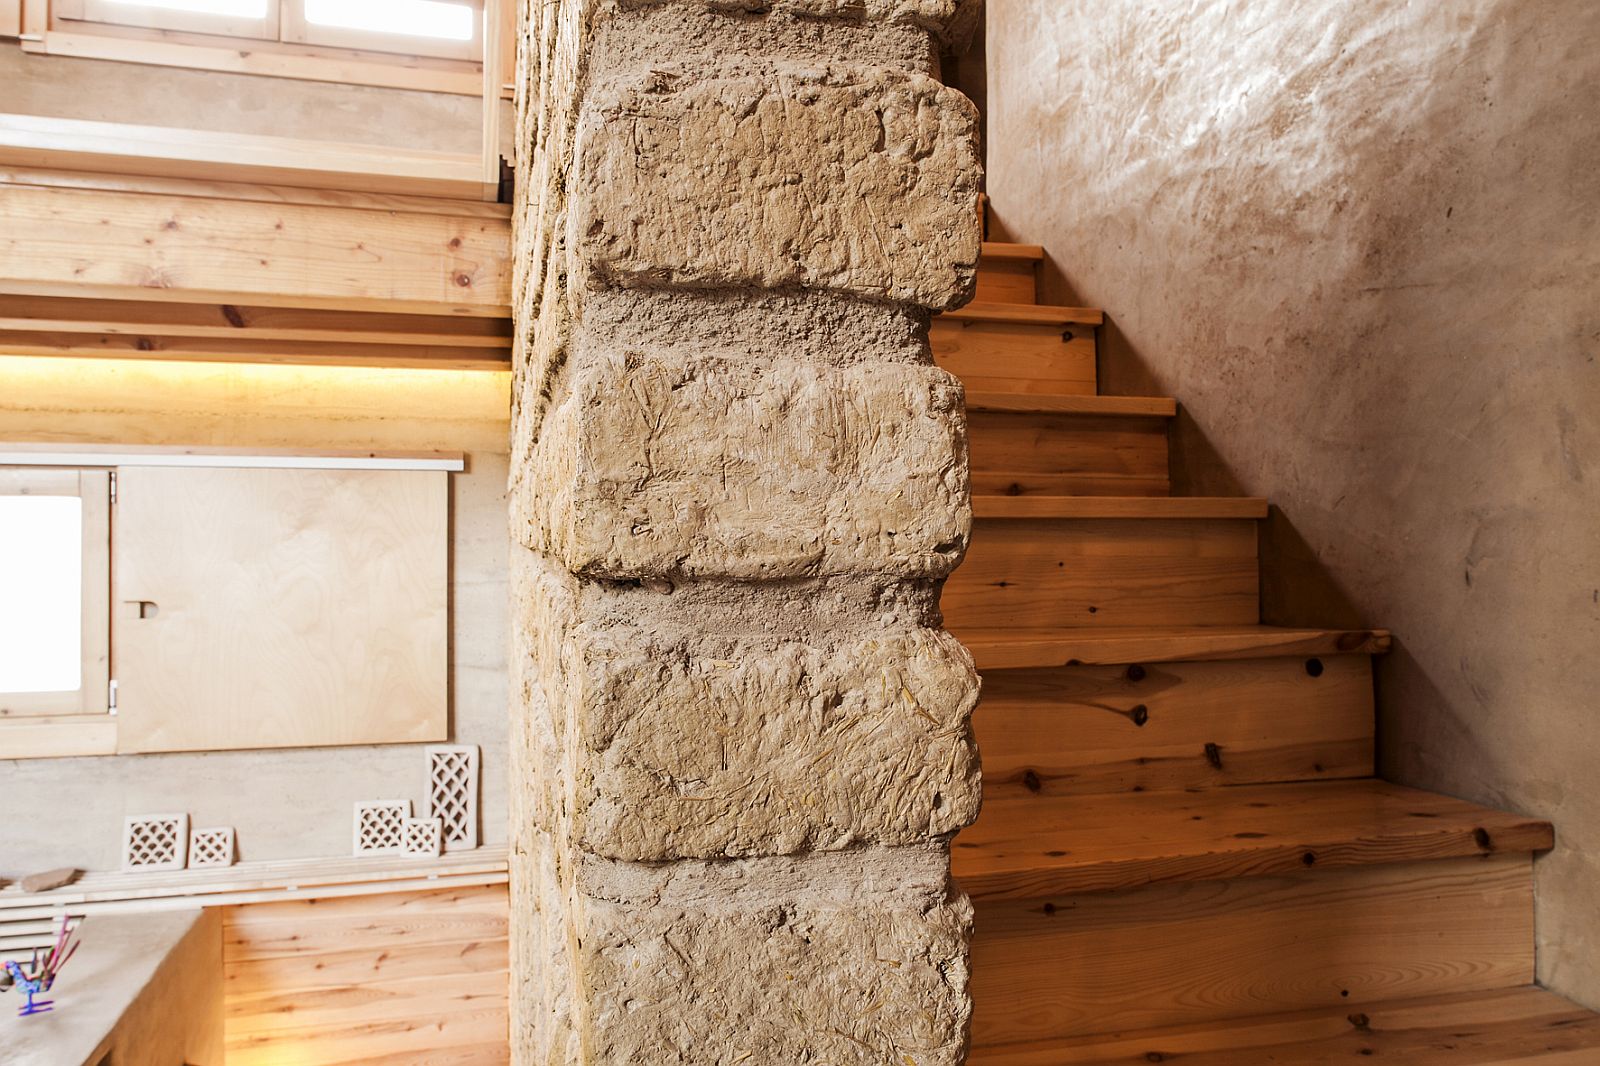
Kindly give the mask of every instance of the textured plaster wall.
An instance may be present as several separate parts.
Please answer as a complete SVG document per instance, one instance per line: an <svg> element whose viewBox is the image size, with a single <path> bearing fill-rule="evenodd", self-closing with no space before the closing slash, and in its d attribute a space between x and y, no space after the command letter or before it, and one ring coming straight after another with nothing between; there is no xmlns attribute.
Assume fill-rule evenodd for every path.
<svg viewBox="0 0 1600 1066"><path fill-rule="evenodd" d="M1053 258L1046 298L1109 309L1102 366L1105 392L1175 394L1185 406L1175 460L1179 492L1268 494L1279 507L1266 535L1268 620L1383 625L1396 631L1399 649L1379 666L1381 767L1395 779L1554 819L1561 845L1537 864L1541 978L1560 991L1600 1008L1600 656L1600 365L1600 7L1589 0L1403 2L1399 0L1203 0L1166 4L1111 0L990 0L988 18L989 191L1002 226L1017 239L1046 244Z"/></svg>

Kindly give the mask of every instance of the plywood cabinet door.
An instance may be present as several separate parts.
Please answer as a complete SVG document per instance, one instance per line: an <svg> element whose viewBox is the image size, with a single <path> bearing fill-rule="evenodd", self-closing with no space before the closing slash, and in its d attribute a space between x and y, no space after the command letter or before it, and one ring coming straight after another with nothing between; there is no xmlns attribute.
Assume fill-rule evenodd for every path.
<svg viewBox="0 0 1600 1066"><path fill-rule="evenodd" d="M113 671L117 686L119 752L142 752L293 747L442 740L447 736L448 474L428 471L121 467L113 519Z"/></svg>

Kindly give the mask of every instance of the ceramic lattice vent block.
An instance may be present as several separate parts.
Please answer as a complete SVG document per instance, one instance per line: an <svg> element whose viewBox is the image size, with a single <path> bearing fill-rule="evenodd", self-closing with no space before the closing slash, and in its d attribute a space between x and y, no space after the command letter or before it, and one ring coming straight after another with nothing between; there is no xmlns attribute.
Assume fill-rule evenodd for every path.
<svg viewBox="0 0 1600 1066"><path fill-rule="evenodd" d="M192 868L219 868L232 866L235 858L235 836L232 826L191 830L189 843L188 866Z"/></svg>
<svg viewBox="0 0 1600 1066"><path fill-rule="evenodd" d="M423 818L406 818L403 823L403 853L408 856L419 857L436 857L441 854L443 845L441 820L435 816Z"/></svg>
<svg viewBox="0 0 1600 1066"><path fill-rule="evenodd" d="M127 871L162 871L184 869L186 862L188 839L188 816L184 814L128 816L125 820L122 860L122 870Z"/></svg>
<svg viewBox="0 0 1600 1066"><path fill-rule="evenodd" d="M478 844L478 800L480 755L478 746L469 745L453 746L436 745L426 747L427 779L425 815L439 818L442 825L444 851L475 849Z"/></svg>
<svg viewBox="0 0 1600 1066"><path fill-rule="evenodd" d="M356 802L354 811L353 834L353 851L355 855L398 854L402 852L404 841L404 823L411 815L411 802L406 800Z"/></svg>

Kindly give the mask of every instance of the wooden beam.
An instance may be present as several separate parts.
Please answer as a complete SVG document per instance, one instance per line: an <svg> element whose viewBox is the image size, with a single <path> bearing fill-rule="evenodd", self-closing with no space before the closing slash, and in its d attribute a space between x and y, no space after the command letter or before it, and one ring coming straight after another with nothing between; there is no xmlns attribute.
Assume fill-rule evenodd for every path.
<svg viewBox="0 0 1600 1066"><path fill-rule="evenodd" d="M482 77L481 103L482 121L481 159L482 199L491 202L498 201L501 171L500 119L503 51L502 38L505 29L500 0L484 0L481 13Z"/></svg>
<svg viewBox="0 0 1600 1066"><path fill-rule="evenodd" d="M0 332L44 332L66 334L110 334L143 337L178 337L426 346L509 350L510 321L492 318L368 313L224 304L187 304L124 300L80 300L68 298L0 295Z"/></svg>
<svg viewBox="0 0 1600 1066"><path fill-rule="evenodd" d="M312 205L0 184L0 294L139 300L507 318L510 300L509 219L398 211L382 212Z"/></svg>
<svg viewBox="0 0 1600 1066"><path fill-rule="evenodd" d="M0 185L32 186L143 193L194 198L294 204L413 214L429 214L503 220L509 229L511 206L507 204L333 189L317 189L246 182L199 181L191 179L103 173L0 165Z"/></svg>
<svg viewBox="0 0 1600 1066"><path fill-rule="evenodd" d="M480 160L472 155L398 150L387 146L354 145L276 137L0 113L0 162L16 165L196 178L203 180L241 180L320 188L335 188L475 199L481 195Z"/></svg>
<svg viewBox="0 0 1600 1066"><path fill-rule="evenodd" d="M0 355L48 355L221 362L283 363L293 365L414 367L465 370L503 370L509 368L509 353L502 349L424 345L356 344L277 340L247 337L225 338L112 334L90 335L67 333L0 331Z"/></svg>

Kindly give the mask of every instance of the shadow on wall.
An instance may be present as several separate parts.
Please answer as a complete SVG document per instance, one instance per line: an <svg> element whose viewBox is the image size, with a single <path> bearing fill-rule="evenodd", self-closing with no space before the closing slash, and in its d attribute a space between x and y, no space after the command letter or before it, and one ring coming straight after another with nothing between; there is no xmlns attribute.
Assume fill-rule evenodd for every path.
<svg viewBox="0 0 1600 1066"><path fill-rule="evenodd" d="M1400 650L1379 664L1380 760L1387 777L1552 819L1562 844L1538 865L1541 977L1565 993L1600 1008L1600 783L1592 701L1600 686L1600 535L1600 467L1600 124L1600 6L1581 0L1462 0L1439 6L1387 0L1150 5L1129 0L990 0L990 195L1010 237L1043 243L1057 259L1042 277L1046 301L1104 306L1114 321L1102 334L1102 391L1176 396L1185 407L1175 433L1175 492L1266 494L1281 508L1263 528L1264 610L1269 622L1383 626L1395 630Z"/></svg>

